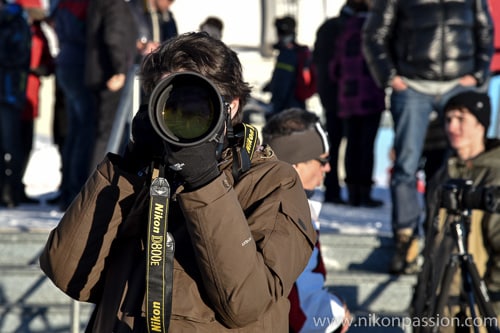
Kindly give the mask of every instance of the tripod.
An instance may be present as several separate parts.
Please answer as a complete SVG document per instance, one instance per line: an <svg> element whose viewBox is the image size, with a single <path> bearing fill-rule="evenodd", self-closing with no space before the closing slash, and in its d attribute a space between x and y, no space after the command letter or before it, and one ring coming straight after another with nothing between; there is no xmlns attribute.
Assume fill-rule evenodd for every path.
<svg viewBox="0 0 500 333"><path fill-rule="evenodd" d="M446 253L450 253L450 258L444 269L440 286L441 290L435 303L436 315L442 316L444 308L448 300L451 283L459 266L461 271L461 279L463 291L466 295L467 304L470 311L472 324L477 323L478 314L476 312L476 303L488 333L500 333L496 320L497 317L491 304L485 283L480 277L472 256L467 250L467 237L470 224L470 209L460 211L455 209L448 209L447 214L446 223L450 226L450 230L453 239L447 240L448 244L443 245L447 248ZM479 326L473 325L475 333L479 333ZM456 246L457 252L451 253L454 245ZM437 332L439 325L433 328Z"/></svg>

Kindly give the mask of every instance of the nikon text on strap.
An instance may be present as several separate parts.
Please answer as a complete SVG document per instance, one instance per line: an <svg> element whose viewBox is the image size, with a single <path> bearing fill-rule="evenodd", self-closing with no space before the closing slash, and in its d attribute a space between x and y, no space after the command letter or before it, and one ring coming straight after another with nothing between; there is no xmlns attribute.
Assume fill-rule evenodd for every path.
<svg viewBox="0 0 500 333"><path fill-rule="evenodd" d="M168 231L168 211L170 195L170 187L167 180L163 176L164 167L159 170L156 167L153 171L150 189L150 200L147 243L146 301L146 317L148 332L153 332L166 333L168 330L171 312L172 298L173 272L174 248L174 241L172 236Z"/></svg>
<svg viewBox="0 0 500 333"><path fill-rule="evenodd" d="M255 151L256 146L258 142L258 131L253 125L242 123L243 130L236 135L235 134L235 139L240 142L241 138L241 134L243 135L242 142L240 143L241 147L237 148L237 144L233 145L233 166L232 171L235 181L238 181L239 177L250 168L251 164L251 160Z"/></svg>

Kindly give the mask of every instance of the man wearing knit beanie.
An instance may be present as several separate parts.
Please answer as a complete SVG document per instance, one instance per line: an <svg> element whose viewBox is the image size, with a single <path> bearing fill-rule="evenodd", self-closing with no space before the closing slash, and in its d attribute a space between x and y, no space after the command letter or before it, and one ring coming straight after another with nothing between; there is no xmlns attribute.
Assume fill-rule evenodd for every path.
<svg viewBox="0 0 500 333"><path fill-rule="evenodd" d="M477 118L478 121L485 129L487 131L490 124L491 105L489 96L487 94L475 91L473 89L469 91L465 91L454 96L447 102L445 108L445 112L449 110L456 109L465 109Z"/></svg>
<svg viewBox="0 0 500 333"><path fill-rule="evenodd" d="M430 304L429 300L435 298L441 286L435 281L442 281L442 268L449 262L448 250L444 248L445 244L456 244L448 237L453 237L446 215L451 214L443 204L441 195L443 186L451 179L464 181L469 179L476 191L488 188L500 186L500 140L485 138L490 121L490 100L484 92L466 91L452 97L444 107L444 124L446 134L453 152L427 185L426 204L427 210L425 226L426 231L423 267L415 291L413 309L419 317L427 311L426 304ZM466 249L473 257L481 278L485 282L495 313L500 314L500 242L500 214L486 211L479 204L459 203L463 210L470 210L470 220L465 231ZM460 311L460 304L450 300L459 298L464 286L459 270L457 271L449 290L450 301L444 300L449 313L455 314ZM443 327L440 332L449 332L452 327Z"/></svg>
<svg viewBox="0 0 500 333"><path fill-rule="evenodd" d="M264 144L270 145L277 157L281 160L292 164L297 171L306 192L310 199L316 188L322 184L325 174L331 170L329 162L329 144L327 134L320 123L317 115L300 108L290 108L276 114L269 119L262 130ZM326 271L322 258L319 240L319 225L318 218L322 203L308 199L313 223L318 233L318 239L308 264L306 268L296 281L289 295L289 299L291 304L289 316L290 333L294 333L315 331L316 332L344 332L348 330L351 319L349 311L345 303L337 296L329 292L324 286L326 278ZM320 328L315 318L332 318Z"/></svg>

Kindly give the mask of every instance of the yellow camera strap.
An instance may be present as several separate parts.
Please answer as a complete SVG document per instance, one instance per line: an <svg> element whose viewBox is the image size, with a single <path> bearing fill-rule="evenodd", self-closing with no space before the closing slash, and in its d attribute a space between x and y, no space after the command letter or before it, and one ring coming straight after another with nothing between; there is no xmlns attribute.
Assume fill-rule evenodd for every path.
<svg viewBox="0 0 500 333"><path fill-rule="evenodd" d="M237 181L241 175L249 169L251 165L251 160L255 151L258 141L258 133L257 129L253 125L242 123L242 130L238 132L235 136L238 143L239 149L236 149L236 146L233 146L233 169L232 171L235 181Z"/></svg>
<svg viewBox="0 0 500 333"><path fill-rule="evenodd" d="M166 178L164 178L164 167L158 168L155 165L152 175L152 181L150 187L150 201L148 223L147 246L146 291L146 317L148 332L157 332L164 333L168 332L171 313L172 301L173 272L174 250L175 246L173 237L168 231L168 213L170 194L170 186Z"/></svg>

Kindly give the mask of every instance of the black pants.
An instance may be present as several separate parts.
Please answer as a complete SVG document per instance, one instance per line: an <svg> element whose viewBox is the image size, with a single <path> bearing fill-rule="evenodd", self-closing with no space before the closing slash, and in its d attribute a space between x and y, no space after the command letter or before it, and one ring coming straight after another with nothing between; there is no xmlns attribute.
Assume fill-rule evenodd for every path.
<svg viewBox="0 0 500 333"><path fill-rule="evenodd" d="M331 171L327 173L324 181L325 191L325 201L333 200L339 198L340 198L340 188L338 172L339 149L342 138L344 135L344 131L343 120L338 117L337 110L327 108L325 117L326 119L326 128L328 133L330 144L330 159Z"/></svg>
<svg viewBox="0 0 500 333"><path fill-rule="evenodd" d="M374 145L380 122L381 117L380 113L363 116L353 116L345 120L347 143L345 155L345 169L346 177L345 181L347 184L371 186L373 182L372 177L374 162Z"/></svg>

